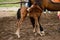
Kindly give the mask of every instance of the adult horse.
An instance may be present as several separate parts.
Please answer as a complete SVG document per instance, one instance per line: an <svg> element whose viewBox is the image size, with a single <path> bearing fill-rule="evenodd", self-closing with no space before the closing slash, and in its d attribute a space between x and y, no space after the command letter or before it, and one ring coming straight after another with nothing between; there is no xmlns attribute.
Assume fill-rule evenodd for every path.
<svg viewBox="0 0 60 40"><path fill-rule="evenodd" d="M37 3L35 4L37 4L42 8L40 9L44 9L42 10L46 9L50 11L60 11L60 0L59 2L55 2L51 0L35 0L33 1Z"/></svg>

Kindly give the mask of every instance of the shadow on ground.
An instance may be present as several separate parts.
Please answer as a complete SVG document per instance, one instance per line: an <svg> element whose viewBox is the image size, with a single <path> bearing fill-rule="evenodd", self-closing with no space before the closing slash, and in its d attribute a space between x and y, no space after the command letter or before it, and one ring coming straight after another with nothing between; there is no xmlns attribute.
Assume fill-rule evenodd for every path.
<svg viewBox="0 0 60 40"><path fill-rule="evenodd" d="M16 25L15 25L17 18L16 20L16 16L4 17L0 18L0 40L60 40L60 26L59 28L60 24L60 19L59 21L57 17L55 12L54 14L50 13L52 14L42 14L41 19L41 24L45 31L46 35L42 37L38 35L35 36L33 32L32 33L33 28L30 21L28 17L26 18L22 25L20 34L21 36L22 37L18 39L16 35L14 34L16 29L17 29Z"/></svg>

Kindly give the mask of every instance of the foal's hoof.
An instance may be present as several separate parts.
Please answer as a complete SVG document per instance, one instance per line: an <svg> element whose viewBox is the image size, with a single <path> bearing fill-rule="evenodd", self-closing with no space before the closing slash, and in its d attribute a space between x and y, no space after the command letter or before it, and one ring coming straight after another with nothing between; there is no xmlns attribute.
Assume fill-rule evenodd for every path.
<svg viewBox="0 0 60 40"><path fill-rule="evenodd" d="M45 32L43 31L42 31L38 33L40 36L45 36Z"/></svg>
<svg viewBox="0 0 60 40"><path fill-rule="evenodd" d="M35 29L34 28L33 33L35 33Z"/></svg>
<svg viewBox="0 0 60 40"><path fill-rule="evenodd" d="M45 32L43 31L42 30L40 35L42 36L45 36Z"/></svg>
<svg viewBox="0 0 60 40"><path fill-rule="evenodd" d="M20 37L20 36L16 31L15 35L16 34L19 39Z"/></svg>

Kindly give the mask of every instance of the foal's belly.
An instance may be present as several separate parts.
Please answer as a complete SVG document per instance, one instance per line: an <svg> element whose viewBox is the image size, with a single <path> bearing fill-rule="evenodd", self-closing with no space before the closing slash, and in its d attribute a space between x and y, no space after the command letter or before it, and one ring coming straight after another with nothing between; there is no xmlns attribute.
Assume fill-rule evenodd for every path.
<svg viewBox="0 0 60 40"><path fill-rule="evenodd" d="M32 12L34 13L29 13L29 16L35 18L41 16L41 13L37 12Z"/></svg>

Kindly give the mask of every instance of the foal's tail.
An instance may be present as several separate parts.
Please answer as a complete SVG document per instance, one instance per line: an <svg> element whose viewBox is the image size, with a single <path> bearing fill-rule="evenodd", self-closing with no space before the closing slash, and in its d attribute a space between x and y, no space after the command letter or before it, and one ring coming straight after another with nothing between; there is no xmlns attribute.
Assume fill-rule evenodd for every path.
<svg viewBox="0 0 60 40"><path fill-rule="evenodd" d="M19 8L17 12L17 19L20 19L21 18L20 11L22 9Z"/></svg>

